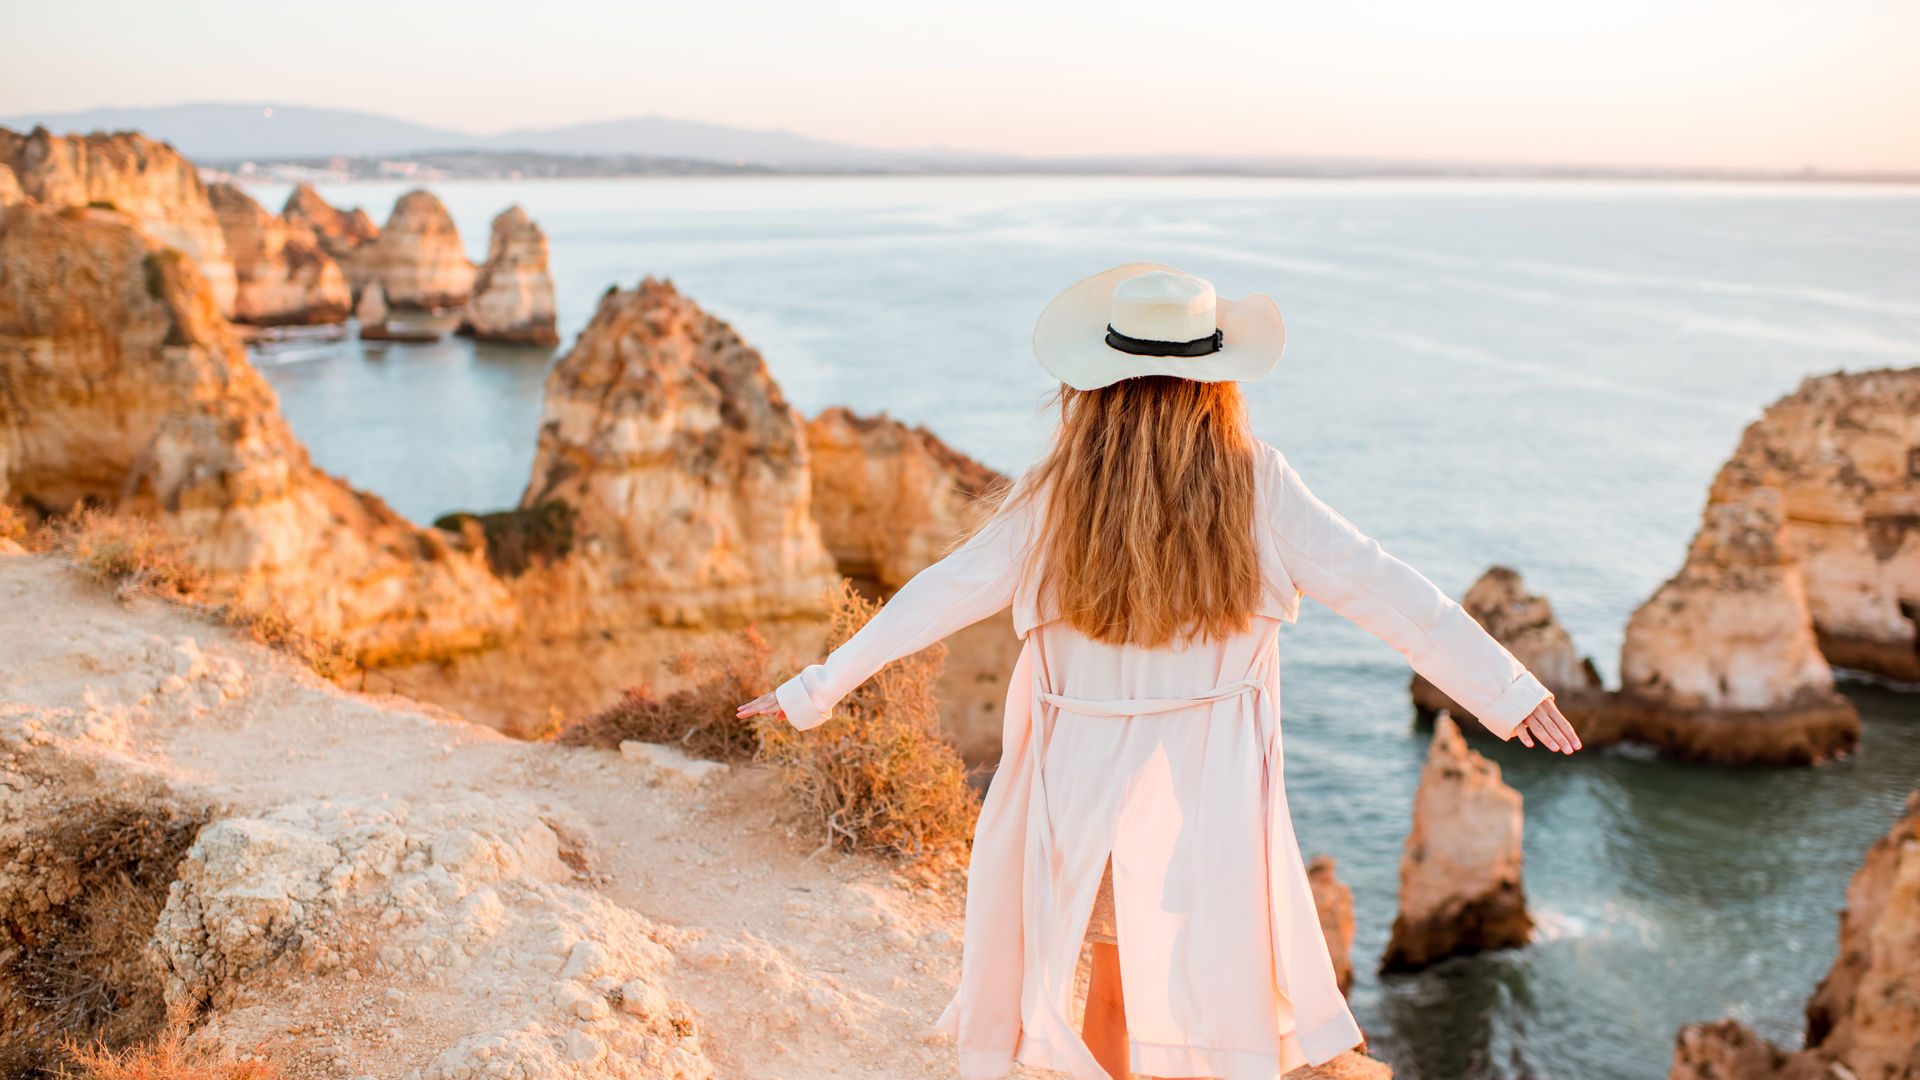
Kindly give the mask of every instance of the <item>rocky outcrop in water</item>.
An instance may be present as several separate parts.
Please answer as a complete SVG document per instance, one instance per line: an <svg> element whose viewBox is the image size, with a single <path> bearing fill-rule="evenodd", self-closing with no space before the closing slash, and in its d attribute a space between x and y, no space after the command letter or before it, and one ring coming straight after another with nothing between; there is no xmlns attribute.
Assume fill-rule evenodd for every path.
<svg viewBox="0 0 1920 1080"><path fill-rule="evenodd" d="M290 195L281 210L281 217L290 227L310 234L314 243L345 268L353 266L353 257L362 247L378 238L380 230L361 207L344 212L332 206L309 184L299 184ZM351 282L357 292L361 283Z"/></svg>
<svg viewBox="0 0 1920 1080"><path fill-rule="evenodd" d="M1468 590L1461 602L1464 609L1533 673L1566 706L1565 698L1601 692L1604 687L1591 660L1580 657L1568 632L1559 623L1547 598L1529 593L1518 571L1496 565L1485 572ZM1424 719L1445 710L1456 716L1472 715L1417 673L1412 677L1411 692L1417 710Z"/></svg>
<svg viewBox="0 0 1920 1080"><path fill-rule="evenodd" d="M1319 855L1313 858L1308 867L1308 875L1317 914L1333 965L1338 987L1344 994L1350 990L1353 978L1351 948L1355 932L1354 901L1351 889L1337 878L1335 861L1331 856Z"/></svg>
<svg viewBox="0 0 1920 1080"><path fill-rule="evenodd" d="M1469 748L1452 718L1444 715L1436 719L1434 736L1415 799L1412 824L1400 868L1399 907L1382 967L1386 972L1419 969L1449 956L1523 945L1531 935L1532 921L1527 911L1521 877L1522 796L1501 780L1499 767Z"/></svg>
<svg viewBox="0 0 1920 1080"><path fill-rule="evenodd" d="M439 533L414 527L380 502L316 470L281 418L273 392L249 363L193 260L156 242L123 214L99 210L51 212L26 205L0 210L0 386L0 495L56 513L91 503L150 518L185 545L185 558L208 572L221 595L249 604L275 603L304 628L341 636L366 663L378 664L443 655L495 641L514 621L510 597L477 556L457 550Z"/></svg>
<svg viewBox="0 0 1920 1080"><path fill-rule="evenodd" d="M348 285L336 261L296 229L269 213L242 190L228 183L209 185L209 196L234 264L237 286L232 320L258 326L327 324L346 321L351 303Z"/></svg>
<svg viewBox="0 0 1920 1080"><path fill-rule="evenodd" d="M810 511L808 460L799 417L780 392L761 357L733 329L679 294L669 282L648 279L633 290L609 291L579 339L548 376L535 462L521 505L526 512L557 502L568 508L567 556L536 565L516 579L516 590L545 633L589 633L650 626L722 625L763 618L821 615L835 575Z"/></svg>
<svg viewBox="0 0 1920 1080"><path fill-rule="evenodd" d="M1659 733L1655 739L1691 757L1727 760L1819 761L1850 750L1858 740L1858 716L1852 705L1834 690L1832 672L1817 647L1802 576L1788 540L1782 494L1737 458L1722 469L1712 488L1702 524L1683 565L1629 620L1621 652L1622 708L1638 709L1634 727Z"/></svg>
<svg viewBox="0 0 1920 1080"><path fill-rule="evenodd" d="M392 336L386 326L389 313L382 287L376 283L367 287L362 293L354 314L359 326L358 335L362 340L388 340Z"/></svg>
<svg viewBox="0 0 1920 1080"><path fill-rule="evenodd" d="M1860 1080L1913 1080L1920 1077L1920 868L1920 790L1909 796L1904 815L1873 845L1849 883L1841 919L1839 956L1806 1005L1807 1027L1804 1048L1794 1052L1772 1045L1736 1020L1686 1025L1678 1034L1671 1080L1822 1080L1843 1076Z"/></svg>
<svg viewBox="0 0 1920 1080"><path fill-rule="evenodd" d="M496 216L492 223L488 258L473 281L473 293L463 317L464 329L479 340L547 346L558 345L554 288L548 268L548 245L544 232L516 205Z"/></svg>
<svg viewBox="0 0 1920 1080"><path fill-rule="evenodd" d="M425 190L414 190L400 197L379 237L360 246L348 262L349 277L356 291L376 283L382 286L388 305L394 308L429 309L460 308L471 296L475 270L468 262L455 223L439 199Z"/></svg>
<svg viewBox="0 0 1920 1080"><path fill-rule="evenodd" d="M200 267L221 314L232 314L237 278L222 231L209 202L207 190L193 165L169 146L132 132L55 136L41 127L24 136L0 127L0 164L8 165L25 195L46 208L83 207L111 208L133 217L150 236L190 256Z"/></svg>

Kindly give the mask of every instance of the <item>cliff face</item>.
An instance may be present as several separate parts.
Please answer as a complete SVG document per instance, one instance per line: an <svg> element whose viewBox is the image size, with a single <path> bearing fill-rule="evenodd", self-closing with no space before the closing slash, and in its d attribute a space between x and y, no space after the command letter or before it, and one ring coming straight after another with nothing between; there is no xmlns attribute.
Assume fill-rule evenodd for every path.
<svg viewBox="0 0 1920 1080"><path fill-rule="evenodd" d="M658 626L696 626L822 613L834 572L811 515L807 457L799 418L780 393L761 357L726 324L702 311L666 282L647 279L636 290L609 292L576 343L548 377L535 461L521 507L530 511L557 500L571 510L571 554L523 573L515 587L540 625L557 634Z"/></svg>
<svg viewBox="0 0 1920 1080"><path fill-rule="evenodd" d="M299 625L343 637L367 663L381 664L478 647L499 637L513 622L510 598L478 557L453 550L439 534L414 528L381 503L314 469L281 417L271 390L250 365L193 261L158 243L122 214L97 210L49 211L20 205L0 212L0 382L10 389L0 400L0 494L63 512L85 501L149 517L186 546L187 559L206 570L223 595L255 604L273 598Z"/></svg>
<svg viewBox="0 0 1920 1080"><path fill-rule="evenodd" d="M811 473L812 515L839 572L876 597L887 597L973 530L991 508L990 493L1006 479L1001 474L952 449L923 427L910 428L885 416L861 416L837 406L823 411L805 426ZM1018 659L1019 643L1008 611L952 635L939 688L943 722L969 764L990 764L1000 754L1006 674Z"/></svg>
<svg viewBox="0 0 1920 1080"><path fill-rule="evenodd" d="M1690 1024L1679 1032L1671 1080L1813 1080L1844 1075L1865 1080L1915 1080L1920 1077L1920 943L1920 790L1908 798L1904 815L1871 848L1849 884L1841 918L1839 956L1808 1002L1805 1048L1794 1052L1772 1045L1735 1020Z"/></svg>
<svg viewBox="0 0 1920 1080"><path fill-rule="evenodd" d="M350 211L342 211L331 206L310 184L300 184L289 196L281 212L282 219L297 232L310 235L313 243L344 267L351 265L351 257L362 247L378 238L379 230L365 210L357 207ZM354 283L357 292L359 283Z"/></svg>
<svg viewBox="0 0 1920 1080"><path fill-rule="evenodd" d="M1579 655L1569 634L1559 623L1547 598L1529 593L1518 571L1496 565L1484 573L1469 589L1461 601L1466 611L1560 698L1601 692L1601 681L1591 661ZM1412 677L1411 692L1417 708L1423 716L1447 711L1456 716L1471 715L1417 673Z"/></svg>
<svg viewBox="0 0 1920 1080"><path fill-rule="evenodd" d="M335 260L317 247L307 235L270 214L242 190L230 184L218 183L209 186L209 196L234 264L238 285L232 314L234 321L264 326L338 323L346 320L351 304L347 283Z"/></svg>
<svg viewBox="0 0 1920 1080"><path fill-rule="evenodd" d="M476 339L547 346L558 345L553 283L548 268L548 242L543 231L516 204L493 219L488 258L474 279L472 296L464 315L465 327Z"/></svg>
<svg viewBox="0 0 1920 1080"><path fill-rule="evenodd" d="M106 204L134 218L154 238L185 253L199 265L221 314L232 313L236 290L235 271L205 186L191 163L167 145L134 133L57 136L39 128L25 136L0 128L0 162L9 165L25 195L51 209Z"/></svg>
<svg viewBox="0 0 1920 1080"><path fill-rule="evenodd" d="M1798 566L1819 647L1829 664L1920 682L1920 368L1829 375L1806 380L1793 394L1773 404L1745 433L1728 469L1737 469L1754 483L1780 492L1788 547Z"/></svg>
<svg viewBox="0 0 1920 1080"><path fill-rule="evenodd" d="M1502 781L1498 767L1468 747L1451 717L1441 716L1438 721L1415 801L1412 824L1401 863L1399 906L1382 970L1415 970L1451 955L1524 945L1532 929L1521 880L1523 815L1521 795Z"/></svg>
<svg viewBox="0 0 1920 1080"><path fill-rule="evenodd" d="M388 305L397 308L458 308L467 302L471 294L475 271L467 260L455 224L442 203L428 191L416 190L403 195L396 203L389 220L377 239L359 246L349 262L349 277L356 292L375 282L382 286Z"/></svg>

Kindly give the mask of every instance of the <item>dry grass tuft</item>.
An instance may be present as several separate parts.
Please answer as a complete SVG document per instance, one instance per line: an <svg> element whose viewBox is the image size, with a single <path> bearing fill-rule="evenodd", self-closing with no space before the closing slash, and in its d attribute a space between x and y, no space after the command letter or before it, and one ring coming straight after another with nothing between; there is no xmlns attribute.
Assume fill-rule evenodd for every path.
<svg viewBox="0 0 1920 1080"><path fill-rule="evenodd" d="M980 808L979 796L967 782L967 770L956 749L940 728L936 692L946 648L936 645L890 665L841 701L833 718L811 731L798 731L783 719L759 718L760 759L778 768L784 784L826 828L826 844L844 851L870 851L914 860L965 855ZM837 647L868 621L878 608L843 583L834 605L828 646Z"/></svg>
<svg viewBox="0 0 1920 1080"><path fill-rule="evenodd" d="M114 795L78 800L60 808L49 827L35 831L17 849L0 854L0 859L27 866L57 900L44 906L17 903L0 918L0 1074L26 1076L50 1068L63 1048L79 1040L105 1047L128 1047L161 1034L168 1023L159 979L145 952L178 865L209 815L205 808L186 806L164 797Z"/></svg>
<svg viewBox="0 0 1920 1080"><path fill-rule="evenodd" d="M68 517L53 520L47 527L47 548L70 563L85 576L113 590L121 599L140 592L175 600L195 600L204 594L207 584L206 576L183 560L184 545L167 539L152 522L140 518L119 516L88 507Z"/></svg>
<svg viewBox="0 0 1920 1080"><path fill-rule="evenodd" d="M709 646L676 655L667 662L670 671L693 678L691 686L661 698L645 685L628 688L613 707L570 724L559 736L560 743L615 748L625 739L674 745L696 757L733 762L751 760L760 752L760 739L752 722L735 717L736 706L762 694L773 683L769 665L773 650L751 626Z"/></svg>
<svg viewBox="0 0 1920 1080"><path fill-rule="evenodd" d="M237 1059L208 1050L187 1046L184 1035L184 1025L175 1024L153 1042L121 1050L112 1050L97 1044L82 1045L75 1041L70 1042L66 1051L70 1061L55 1074L63 1080L279 1080L283 1075L279 1067L268 1061Z"/></svg>
<svg viewBox="0 0 1920 1080"><path fill-rule="evenodd" d="M251 605L226 603L204 607L205 613L223 625L240 630L258 642L295 658L326 679L338 681L361 669L344 642L330 635L313 633L300 628L277 604Z"/></svg>
<svg viewBox="0 0 1920 1080"><path fill-rule="evenodd" d="M11 540L24 543L27 539L28 529L25 517L11 504L0 500L0 540Z"/></svg>

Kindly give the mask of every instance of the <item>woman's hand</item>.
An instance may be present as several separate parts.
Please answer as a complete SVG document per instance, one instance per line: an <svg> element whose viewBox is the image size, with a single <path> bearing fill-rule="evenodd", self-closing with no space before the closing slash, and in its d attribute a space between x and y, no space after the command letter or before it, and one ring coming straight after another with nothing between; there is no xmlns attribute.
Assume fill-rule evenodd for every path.
<svg viewBox="0 0 1920 1080"><path fill-rule="evenodd" d="M1553 698L1547 697L1518 727L1515 732L1524 746L1533 747L1536 736L1547 748L1569 755L1583 747L1576 732L1555 704Z"/></svg>
<svg viewBox="0 0 1920 1080"><path fill-rule="evenodd" d="M784 712L781 708L774 693L770 692L738 707L737 718L744 719L758 715L770 715L782 720L786 719Z"/></svg>

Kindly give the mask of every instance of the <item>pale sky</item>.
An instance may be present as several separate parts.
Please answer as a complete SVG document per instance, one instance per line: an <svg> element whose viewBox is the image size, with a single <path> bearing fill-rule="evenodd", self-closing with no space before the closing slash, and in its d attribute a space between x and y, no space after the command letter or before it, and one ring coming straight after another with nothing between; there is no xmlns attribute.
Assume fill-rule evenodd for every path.
<svg viewBox="0 0 1920 1080"><path fill-rule="evenodd" d="M564 0L379 2L0 0L0 23L11 42L0 76L0 114L231 100L353 108L483 134L644 114L762 127L881 148L942 146L1033 154L1195 153L1380 157L1568 164L1920 171L1920 0L1340 0L1146 4L991 0L936 4L909 0L623 3Z"/></svg>

